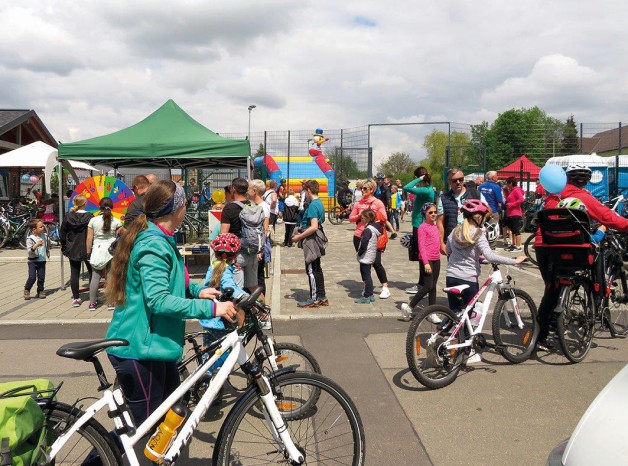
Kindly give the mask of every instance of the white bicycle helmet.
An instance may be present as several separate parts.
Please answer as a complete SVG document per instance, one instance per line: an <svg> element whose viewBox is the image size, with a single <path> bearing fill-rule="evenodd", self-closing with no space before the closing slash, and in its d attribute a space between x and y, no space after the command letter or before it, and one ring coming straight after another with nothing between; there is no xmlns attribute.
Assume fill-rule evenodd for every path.
<svg viewBox="0 0 628 466"><path fill-rule="evenodd" d="M566 170L567 178L571 180L575 181L579 183L586 183L590 181L592 174L592 170L584 164L575 163L569 165Z"/></svg>
<svg viewBox="0 0 628 466"><path fill-rule="evenodd" d="M400 242L401 246L405 248L410 248L410 247L412 240L412 234L410 233L406 233L408 234L405 234L401 237Z"/></svg>
<svg viewBox="0 0 628 466"><path fill-rule="evenodd" d="M587 208L583 201L577 198L571 197L563 199L558 203L557 207L562 208L567 208L577 210L587 211Z"/></svg>
<svg viewBox="0 0 628 466"><path fill-rule="evenodd" d="M497 222L493 222L495 223L486 223L485 226L486 235L489 242L492 242L499 238L500 232L499 223Z"/></svg>

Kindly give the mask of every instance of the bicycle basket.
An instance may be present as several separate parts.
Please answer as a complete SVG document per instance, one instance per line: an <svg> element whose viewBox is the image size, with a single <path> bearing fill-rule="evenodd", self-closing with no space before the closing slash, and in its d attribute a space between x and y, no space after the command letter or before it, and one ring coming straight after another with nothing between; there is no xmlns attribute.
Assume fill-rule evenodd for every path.
<svg viewBox="0 0 628 466"><path fill-rule="evenodd" d="M45 455L48 449L47 433L45 427L45 415L36 400L40 398L52 397L54 393L54 386L49 380L43 379L33 379L35 380L0 383L0 430L2 465L27 466L45 463Z"/></svg>

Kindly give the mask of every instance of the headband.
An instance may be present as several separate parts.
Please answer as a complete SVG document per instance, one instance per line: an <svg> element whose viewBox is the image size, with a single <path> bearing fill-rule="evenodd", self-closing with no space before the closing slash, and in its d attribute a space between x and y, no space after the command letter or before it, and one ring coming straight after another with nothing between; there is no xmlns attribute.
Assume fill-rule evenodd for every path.
<svg viewBox="0 0 628 466"><path fill-rule="evenodd" d="M169 200L167 204L161 208L158 212L147 212L146 216L153 219L163 217L177 210L182 207L185 201L185 193L183 187L176 183L171 182L175 187L175 192Z"/></svg>

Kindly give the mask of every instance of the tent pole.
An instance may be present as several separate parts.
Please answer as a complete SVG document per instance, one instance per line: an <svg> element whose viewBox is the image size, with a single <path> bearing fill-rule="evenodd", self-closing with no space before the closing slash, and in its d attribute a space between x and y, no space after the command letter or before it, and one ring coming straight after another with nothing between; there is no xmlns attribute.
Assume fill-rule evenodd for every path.
<svg viewBox="0 0 628 466"><path fill-rule="evenodd" d="M64 219L65 207L63 192L63 172L62 161L58 159L58 183L59 205L59 210L58 208L59 216L59 232L62 223ZM61 284L60 288L62 291L66 289L65 285L64 274L64 266L63 255L61 251L61 247L59 244L60 248L60 276Z"/></svg>

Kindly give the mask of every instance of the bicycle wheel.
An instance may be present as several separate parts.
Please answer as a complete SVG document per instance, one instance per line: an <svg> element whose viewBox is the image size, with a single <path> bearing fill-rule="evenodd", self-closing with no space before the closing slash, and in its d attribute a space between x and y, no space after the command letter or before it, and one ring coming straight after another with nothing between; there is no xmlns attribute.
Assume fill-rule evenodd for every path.
<svg viewBox="0 0 628 466"><path fill-rule="evenodd" d="M276 356L275 362L276 362L278 369L293 366L298 366L294 369L298 371L311 372L321 374L322 372L319 363L311 353L302 346L290 343L275 343L274 345Z"/></svg>
<svg viewBox="0 0 628 466"><path fill-rule="evenodd" d="M536 259L536 255L534 251L534 240L536 235L533 232L526 240L524 244L524 253L530 262L538 266L538 263Z"/></svg>
<svg viewBox="0 0 628 466"><path fill-rule="evenodd" d="M613 337L626 335L628 331L628 285L625 271L621 271L614 281L610 294L604 301L604 306L605 310L604 316L609 320L609 329Z"/></svg>
<svg viewBox="0 0 628 466"><path fill-rule="evenodd" d="M292 439L305 457L305 464L336 464L360 466L364 464L365 454L364 429L357 409L347 394L334 382L319 374L297 372L270 379L278 403L284 406L281 410L282 416ZM286 463L283 446L277 443L273 435L274 427L270 427L265 417L259 414L263 406L256 388L252 388L240 398L229 414L220 431L214 452L214 465L231 465L236 464L240 466ZM309 401L310 393L318 389L321 393L316 404L306 411L299 410L305 396ZM287 404L293 406L293 410L286 409Z"/></svg>
<svg viewBox="0 0 628 466"><path fill-rule="evenodd" d="M341 212L341 208L337 206L329 210L328 214L328 218L330 223L336 225L342 223Z"/></svg>
<svg viewBox="0 0 628 466"><path fill-rule="evenodd" d="M578 363L584 359L590 348L592 340L595 321L591 291L588 284L584 282L568 285L564 285L570 287L563 304L562 302L562 312L558 317L557 327L558 331L559 343L563 352L567 359L573 363Z"/></svg>
<svg viewBox="0 0 628 466"><path fill-rule="evenodd" d="M0 248L3 248L7 243L9 239L10 234L10 230L8 226L4 223L0 224Z"/></svg>
<svg viewBox="0 0 628 466"><path fill-rule="evenodd" d="M191 222L184 218L183 222L179 228L178 231L183 237L183 242L188 243L192 242L192 237L194 230L193 226L192 226Z"/></svg>
<svg viewBox="0 0 628 466"><path fill-rule="evenodd" d="M45 222L44 225L46 229L46 233L48 240L48 245L49 249L54 246L60 245L60 238L59 227L58 223L54 222Z"/></svg>
<svg viewBox="0 0 628 466"><path fill-rule="evenodd" d="M452 383L456 378L463 360L464 352L459 349L448 350L444 344L450 335L451 331L460 320L453 311L443 305L431 305L421 310L409 326L406 342L406 356L409 368L416 379L427 388L436 389L444 387ZM454 341L456 345L464 342L463 332L459 332Z"/></svg>
<svg viewBox="0 0 628 466"><path fill-rule="evenodd" d="M539 330L537 322L537 308L531 296L523 290L513 289L516 301L516 306L523 324L522 328L518 327L515 308L510 297L499 298L492 317L492 329L495 342L499 351L505 359L512 363L520 363L526 361L533 352Z"/></svg>
<svg viewBox="0 0 628 466"><path fill-rule="evenodd" d="M122 465L122 458L119 450L110 434L106 431L102 425L92 418L75 433L56 454L49 464L57 466L66 465L90 465L115 466ZM51 443L68 429L76 419L83 414L80 410L62 403L52 402L50 404L42 407L46 416L46 424L49 434Z"/></svg>

